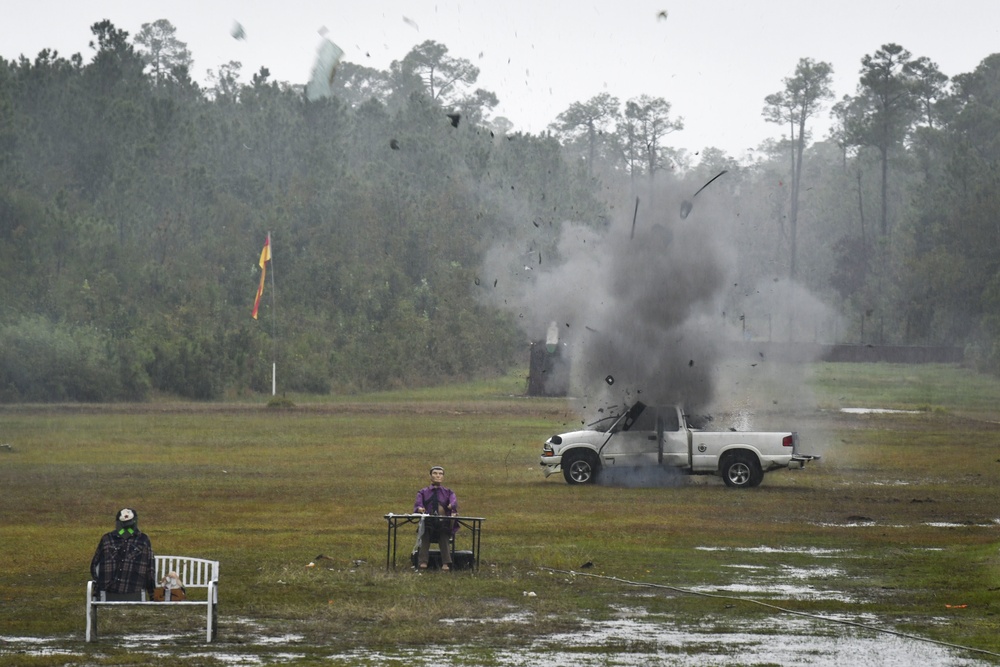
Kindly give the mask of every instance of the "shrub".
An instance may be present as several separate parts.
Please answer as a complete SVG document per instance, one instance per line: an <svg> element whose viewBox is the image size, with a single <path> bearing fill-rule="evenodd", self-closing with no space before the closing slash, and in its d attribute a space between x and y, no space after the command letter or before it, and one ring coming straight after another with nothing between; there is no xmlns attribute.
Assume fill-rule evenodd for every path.
<svg viewBox="0 0 1000 667"><path fill-rule="evenodd" d="M141 353L130 341L113 339L96 329L56 324L39 315L21 319L0 329L0 399L6 402L23 401L51 402L60 401L74 401L93 402L119 400L143 400L148 397L149 379L142 369Z"/></svg>

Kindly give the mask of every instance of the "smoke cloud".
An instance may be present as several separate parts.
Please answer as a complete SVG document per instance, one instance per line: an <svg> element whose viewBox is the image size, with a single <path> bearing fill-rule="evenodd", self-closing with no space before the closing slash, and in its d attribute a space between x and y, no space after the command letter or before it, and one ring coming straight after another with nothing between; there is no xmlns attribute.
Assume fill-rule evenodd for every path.
<svg viewBox="0 0 1000 667"><path fill-rule="evenodd" d="M735 259L712 225L695 215L681 221L678 200L656 214L643 215L633 230L632 217L613 219L604 231L569 222L562 224L555 256L541 266L527 266L512 290L497 295L503 306L517 311L529 336L541 337L553 321L559 326L559 341L571 364L570 393L577 398L607 404L630 402L641 396L646 403L706 404L713 395L713 361L723 340L721 306L725 287L730 281ZM509 266L518 264L506 249L497 247L487 256L487 273L506 273Z"/></svg>
<svg viewBox="0 0 1000 667"><path fill-rule="evenodd" d="M717 408L720 400L740 403L731 380L751 367L734 356L734 344L746 342L747 332L734 323L733 305L735 285L754 296L753 306L771 313L776 326L797 320L812 322L827 310L820 302L786 281L771 282L762 290L740 284L737 236L726 221L734 217L711 207L710 188L701 194L692 213L684 219L679 213L683 198L677 193L658 194L656 210L643 210L641 203L634 227L632 205L601 230L568 221L560 225L554 253L543 262L532 247L496 246L488 253L484 273L508 277L491 295L496 304L517 314L530 341L544 338L553 321L558 325L560 353L570 368L569 394L578 402L578 411L592 414L600 407L630 404L638 399L648 404L684 404L692 413ZM764 359L754 359L752 372L765 373Z"/></svg>

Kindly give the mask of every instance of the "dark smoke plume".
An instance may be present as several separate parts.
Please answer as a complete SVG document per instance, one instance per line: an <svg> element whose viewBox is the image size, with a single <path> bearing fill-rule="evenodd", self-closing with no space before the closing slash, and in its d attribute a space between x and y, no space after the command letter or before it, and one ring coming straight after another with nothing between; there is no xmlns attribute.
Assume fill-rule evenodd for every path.
<svg viewBox="0 0 1000 667"><path fill-rule="evenodd" d="M704 219L679 220L664 213L658 223L633 225L631 219L614 221L602 232L573 223L563 224L556 253L546 264L518 274L512 291L496 294L503 305L516 310L530 336L545 331L554 320L559 326L560 340L572 364L570 395L595 403L618 404L631 402L640 397L647 403L706 404L713 395L713 365L724 338L721 316L721 300L735 263L726 244ZM519 264L499 247L489 256L487 272L505 273Z"/></svg>

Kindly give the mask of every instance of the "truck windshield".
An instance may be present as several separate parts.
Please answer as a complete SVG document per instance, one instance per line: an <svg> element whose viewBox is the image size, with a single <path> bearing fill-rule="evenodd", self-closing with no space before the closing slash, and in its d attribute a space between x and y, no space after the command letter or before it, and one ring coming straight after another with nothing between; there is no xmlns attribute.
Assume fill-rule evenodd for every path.
<svg viewBox="0 0 1000 667"><path fill-rule="evenodd" d="M664 406L658 407L645 405L641 401L633 405L606 430L612 433L626 431L656 431L660 422L664 431L673 432L680 430L680 426L677 409L672 406Z"/></svg>
<svg viewBox="0 0 1000 667"><path fill-rule="evenodd" d="M587 424L587 427L598 432L605 432L614 425L615 421L621 418L621 415L614 414L602 418Z"/></svg>
<svg viewBox="0 0 1000 667"><path fill-rule="evenodd" d="M636 402L613 424L609 430L613 432L630 430L636 422L636 421L646 408L645 404L641 402Z"/></svg>

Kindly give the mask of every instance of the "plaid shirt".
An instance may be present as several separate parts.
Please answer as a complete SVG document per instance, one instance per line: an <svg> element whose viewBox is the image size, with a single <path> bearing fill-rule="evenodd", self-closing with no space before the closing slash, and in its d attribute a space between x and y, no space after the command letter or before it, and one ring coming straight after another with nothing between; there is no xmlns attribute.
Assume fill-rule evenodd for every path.
<svg viewBox="0 0 1000 667"><path fill-rule="evenodd" d="M151 593L155 586L155 560L150 540L147 535L136 530L135 535L120 535L115 530L102 536L91 563L91 576L97 583L97 590L113 593L135 593L145 590Z"/></svg>

